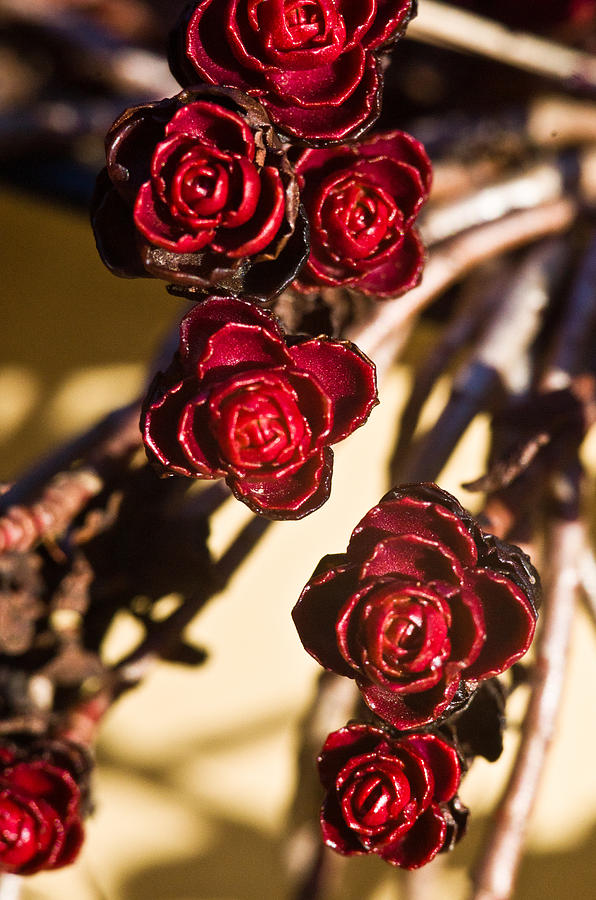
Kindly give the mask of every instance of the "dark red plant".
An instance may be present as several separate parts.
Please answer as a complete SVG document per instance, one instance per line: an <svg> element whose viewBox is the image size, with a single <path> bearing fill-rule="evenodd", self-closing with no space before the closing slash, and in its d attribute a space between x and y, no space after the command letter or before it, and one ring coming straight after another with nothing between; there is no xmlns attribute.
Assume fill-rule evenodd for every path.
<svg viewBox="0 0 596 900"><path fill-rule="evenodd" d="M379 297L395 297L414 287L421 277L424 260L424 249L413 223L429 192L432 174L430 162L422 144L406 133L394 131L376 135L361 143L325 149L309 149L301 152L295 166L310 226L311 253L295 284L300 289L311 290L319 286L350 286Z"/></svg>
<svg viewBox="0 0 596 900"><path fill-rule="evenodd" d="M373 123L379 113L381 81L378 56L380 51L403 32L412 13L412 0L360 0L356 3L344 0L202 0L187 7L173 36L170 63L173 73L181 84L192 85L199 80L240 89L259 99L266 107L273 121L281 130L306 141L332 140L337 142L360 134Z"/></svg>
<svg viewBox="0 0 596 900"><path fill-rule="evenodd" d="M418 727L444 717L467 701L480 681L502 673L526 653L534 635L539 582L537 574L522 551L483 532L455 499L434 485L408 485L389 492L355 527L346 553L324 557L303 592L292 614L303 645L322 665L342 675L355 678L366 702L379 716L401 730Z"/></svg>
<svg viewBox="0 0 596 900"><path fill-rule="evenodd" d="M322 337L287 341L274 316L238 299L210 298L195 307L181 323L179 351L168 371L157 375L145 402L141 425L148 456L164 472L199 478L225 477L235 495L254 511L273 518L298 519L320 507L329 497L333 455L329 445L343 439L365 421L377 401L374 364L351 343Z"/></svg>
<svg viewBox="0 0 596 900"><path fill-rule="evenodd" d="M106 138L107 166L100 175L92 209L92 221L99 253L113 273L124 276L153 275L182 287L212 293L237 294L263 301L278 293L293 278L308 252L306 233L295 177L261 104L238 91L199 86L170 99L129 109L113 124Z"/></svg>
<svg viewBox="0 0 596 900"><path fill-rule="evenodd" d="M322 831L325 844L343 855L374 853L393 865L412 870L426 864L440 851L450 849L463 832L468 811L455 799L461 776L460 762L453 747L434 734L416 734L393 739L380 729L355 723L329 735L318 760L320 777L327 792L321 812Z"/></svg>
<svg viewBox="0 0 596 900"><path fill-rule="evenodd" d="M65 765L65 755L33 747L30 752L17 752L11 747L2 747L0 751L0 871L28 875L44 869L55 869L70 864L79 852L83 839L81 792L70 768Z"/></svg>

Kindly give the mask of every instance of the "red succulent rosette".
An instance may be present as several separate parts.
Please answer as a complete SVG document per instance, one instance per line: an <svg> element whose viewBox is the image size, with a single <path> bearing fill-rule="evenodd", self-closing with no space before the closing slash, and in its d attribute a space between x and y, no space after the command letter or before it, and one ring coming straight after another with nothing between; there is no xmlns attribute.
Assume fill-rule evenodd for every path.
<svg viewBox="0 0 596 900"><path fill-rule="evenodd" d="M378 55L388 44L402 34L413 12L413 0L361 0L357 3L346 0L201 0L188 6L172 36L170 62L172 71L181 84L194 84L198 78L208 83L238 88L259 99L266 107L274 123L283 131L305 141L339 141L358 136L377 119L380 105L381 77Z"/></svg>
<svg viewBox="0 0 596 900"><path fill-rule="evenodd" d="M179 351L168 371L157 374L144 405L141 426L148 456L164 473L175 473L198 478L225 477L235 496L255 511L276 519L299 519L321 506L329 497L333 455L329 445L343 439L365 421L377 401L374 364L351 343L322 337L288 343L275 317L239 299L210 298L195 307L181 322Z"/></svg>
<svg viewBox="0 0 596 900"><path fill-rule="evenodd" d="M300 206L296 178L262 105L238 91L198 86L169 99L129 109L113 124L106 138L107 167L100 173L92 206L92 222L99 252L106 265L118 276L150 275L165 279L183 290L239 295L264 301L280 292L295 275L308 253L307 228Z"/></svg>
<svg viewBox="0 0 596 900"><path fill-rule="evenodd" d="M312 290L322 286L351 286L367 294L381 298L396 297L415 286L421 278L424 261L424 248L413 224L419 211L429 194L432 174L430 162L422 144L407 133L395 131L376 135L358 144L322 149L307 149L300 154L295 167L310 226L311 250L309 258L294 285L302 290Z"/></svg>
<svg viewBox="0 0 596 900"><path fill-rule="evenodd" d="M480 681L502 673L525 654L531 643L536 625L539 577L522 551L483 532L454 498L434 485L407 485L389 492L355 527L346 553L323 558L301 596L292 614L305 649L328 669L355 679L367 704L379 716L401 730L419 727L445 717L467 702Z"/></svg>
<svg viewBox="0 0 596 900"><path fill-rule="evenodd" d="M391 864L408 869L416 869L426 864L441 851L449 849L464 832L467 812L456 797L461 775L460 761L454 748L435 734L416 734L394 739L381 730L364 724L352 724L329 735L318 760L320 777L327 792L321 812L322 831L325 844L343 855L375 853Z"/></svg>
<svg viewBox="0 0 596 900"><path fill-rule="evenodd" d="M477 13L505 23L515 28L524 28L534 31L544 31L561 23L584 25L593 24L596 16L596 0L450 0L455 5L465 7Z"/></svg>
<svg viewBox="0 0 596 900"><path fill-rule="evenodd" d="M38 743L23 747L10 743L0 746L0 871L23 875L29 875L44 869L56 869L72 863L81 848L84 835L82 821L86 799L76 778L88 774L88 758L83 750L62 742ZM85 766L76 765L85 758Z"/></svg>

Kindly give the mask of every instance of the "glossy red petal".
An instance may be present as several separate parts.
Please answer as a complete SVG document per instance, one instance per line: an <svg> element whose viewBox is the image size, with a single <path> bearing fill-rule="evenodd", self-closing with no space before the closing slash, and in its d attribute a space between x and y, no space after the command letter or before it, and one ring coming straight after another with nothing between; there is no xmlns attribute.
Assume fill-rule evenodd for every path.
<svg viewBox="0 0 596 900"><path fill-rule="evenodd" d="M528 599L514 583L505 577L485 569L478 569L467 574L466 584L481 600L485 620L486 640L478 657L464 673L466 678L487 678L501 673L510 667L526 653L530 646L534 635L536 623L536 615Z"/></svg>
<svg viewBox="0 0 596 900"><path fill-rule="evenodd" d="M339 729L329 734L322 749L318 759L319 776L324 787L328 788L333 786L337 775L350 759L367 754L371 754L377 750L383 750L388 748L388 739L386 734L381 730L365 724L353 724Z"/></svg>
<svg viewBox="0 0 596 900"><path fill-rule="evenodd" d="M348 549L348 555L351 560L362 561L372 552L378 541L386 537L402 534L416 534L423 538L436 539L453 553L464 567L476 565L478 557L476 545L462 519L445 507L438 504L407 497L383 501L369 511L358 524L352 533Z"/></svg>
<svg viewBox="0 0 596 900"><path fill-rule="evenodd" d="M328 498L330 493L333 456L331 448L325 448L308 459L297 469L285 474L264 480L254 476L239 477L229 476L226 480L237 499L242 500L255 512L264 514L271 518L287 520L300 519L318 509Z"/></svg>
<svg viewBox="0 0 596 900"><path fill-rule="evenodd" d="M194 382L188 380L175 382L161 393L154 391L150 394L153 400L144 408L141 418L141 429L144 443L150 457L156 460L169 471L190 477L195 477L196 471L181 447L178 438L180 420L187 404L196 394L197 388Z"/></svg>
<svg viewBox="0 0 596 900"><path fill-rule="evenodd" d="M216 232L211 222L205 225L192 234L185 233L163 204L156 197L151 183L148 182L141 187L136 200L133 213L136 226L139 230L150 243L178 253L191 253L203 249L213 240Z"/></svg>
<svg viewBox="0 0 596 900"><path fill-rule="evenodd" d="M412 7L412 0L402 0L398 3L393 0L377 0L377 9L374 21L362 40L364 46L372 49L383 45L405 26Z"/></svg>
<svg viewBox="0 0 596 900"><path fill-rule="evenodd" d="M354 669L345 660L339 650L336 638L336 623L347 599L355 590L357 583L355 569L339 566L310 580L302 592L292 612L292 616L300 638L307 652L326 668L348 677L354 677Z"/></svg>
<svg viewBox="0 0 596 900"><path fill-rule="evenodd" d="M248 302L228 297L209 297L201 302L196 304L180 323L180 337L179 354L188 372L194 374L196 366L201 359L210 337L229 322L240 324L257 325L265 331L281 340L282 336L277 319L270 314Z"/></svg>
<svg viewBox="0 0 596 900"><path fill-rule="evenodd" d="M183 410L179 420L176 434L177 442L185 457L192 477L209 479L223 476L227 473L220 457L219 449L208 427L208 400L207 395L196 397L187 403Z"/></svg>
<svg viewBox="0 0 596 900"><path fill-rule="evenodd" d="M440 581L459 586L463 582L464 571L457 557L436 539L424 538L417 534L402 534L379 541L370 556L364 561L361 571L361 579L376 578L391 574L397 574L419 582Z"/></svg>
<svg viewBox="0 0 596 900"><path fill-rule="evenodd" d="M419 734L407 736L401 739L403 744L409 748L416 756L425 760L432 772L433 780L433 786L432 799L436 802L448 801L454 796L458 789L461 776L461 765L455 748L434 734Z"/></svg>
<svg viewBox="0 0 596 900"><path fill-rule="evenodd" d="M425 811L405 835L393 843L387 844L379 851L379 855L388 863L406 869L417 869L431 861L442 848L445 842L447 831L447 824L440 809L437 805L433 805Z"/></svg>
<svg viewBox="0 0 596 900"><path fill-rule="evenodd" d="M422 727L440 718L450 705L458 689L461 679L460 673L461 667L454 663L449 663L443 671L443 678L436 686L418 693L403 694L390 691L377 685L357 679L358 686L366 703L373 712L399 730L408 730Z"/></svg>
<svg viewBox="0 0 596 900"><path fill-rule="evenodd" d="M275 92L285 103L306 109L323 109L327 106L336 107L346 102L354 92L364 77L367 61L361 46L357 45L351 50L344 53L333 62L303 70L268 70L266 74L267 82Z"/></svg>
<svg viewBox="0 0 596 900"><path fill-rule="evenodd" d="M236 113L212 101L195 101L182 106L171 119L166 127L166 135L188 135L201 143L236 154L251 161L254 157L255 147L253 135L250 126Z"/></svg>
<svg viewBox="0 0 596 900"><path fill-rule="evenodd" d="M396 161L386 156L372 158L362 157L354 166L353 170L354 174L360 176L383 189L396 203L404 218L403 229L410 227L425 200L425 194L420 175L417 169L407 164Z"/></svg>
<svg viewBox="0 0 596 900"><path fill-rule="evenodd" d="M261 188L257 206L249 222L236 228L222 228L218 231L216 239L213 243L213 248L219 252L223 252L233 259L260 253L266 249L276 236L284 219L286 199L284 188L279 171L270 167L265 167L260 172Z"/></svg>
<svg viewBox="0 0 596 900"><path fill-rule="evenodd" d="M206 343L196 370L196 374L203 384L221 380L249 370L284 366L292 361L282 340L258 324L248 324L232 321L225 324L211 335Z"/></svg>
<svg viewBox="0 0 596 900"><path fill-rule="evenodd" d="M384 259L383 263L368 271L356 279L352 279L349 283L365 293L370 294L381 299L390 299L398 297L415 287L421 279L425 261L425 248L416 230L412 229L404 235L403 243Z"/></svg>
<svg viewBox="0 0 596 900"><path fill-rule="evenodd" d="M370 125L378 117L380 79L375 57L371 54L366 56L364 72L362 79L347 101L339 106L329 107L322 106L309 109L295 105L286 104L272 94L266 98L267 109L273 121L284 131L298 138L306 140L329 140L338 142L349 138L356 137Z"/></svg>
<svg viewBox="0 0 596 900"><path fill-rule="evenodd" d="M391 132L384 132L373 136L361 142L358 146L358 151L361 156L368 157L375 157L384 156L392 159L397 162L405 163L417 170L420 177L426 197L430 191L432 180L432 166L423 144L406 132L396 130Z"/></svg>
<svg viewBox="0 0 596 900"><path fill-rule="evenodd" d="M247 73L232 52L226 39L213 39L214 35L226 35L226 4L220 0L202 0L196 6L186 28L186 55L202 79L208 83L247 90L250 86L250 69Z"/></svg>
<svg viewBox="0 0 596 900"><path fill-rule="evenodd" d="M328 437L328 442L332 443L342 439L366 421L372 409L377 404L376 373L374 365L354 344L321 338L316 338L290 348L290 353L297 367L313 376L333 404L333 423L331 432Z"/></svg>

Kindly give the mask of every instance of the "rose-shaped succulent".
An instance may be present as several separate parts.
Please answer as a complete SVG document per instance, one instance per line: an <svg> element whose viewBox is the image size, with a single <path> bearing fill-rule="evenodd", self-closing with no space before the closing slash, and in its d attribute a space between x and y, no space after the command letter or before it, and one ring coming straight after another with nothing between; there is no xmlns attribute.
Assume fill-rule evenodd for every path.
<svg viewBox="0 0 596 900"><path fill-rule="evenodd" d="M199 79L209 83L238 88L258 98L266 107L273 121L282 131L306 141L341 141L360 134L379 116L381 77L378 57L380 51L403 32L412 13L413 0L361 0L357 3L346 0L200 0L187 8L172 36L170 58L172 71L181 84L192 85Z"/></svg>
<svg viewBox="0 0 596 900"><path fill-rule="evenodd" d="M377 401L374 365L352 344L323 337L299 340L289 346L274 316L239 299L210 298L194 308L181 323L179 351L168 371L158 374L145 401L141 425L148 456L164 472L203 478L225 477L235 496L256 512L275 518L299 518L317 509L329 496L333 454L329 445L344 438L365 421Z"/></svg>
<svg viewBox="0 0 596 900"><path fill-rule="evenodd" d="M467 811L456 797L461 775L460 763L455 748L434 734L416 734L394 739L381 730L367 725L354 724L343 728L329 735L319 758L320 778L327 792L321 812L323 838L327 846L345 855L375 853L393 865L413 870L427 863L440 851L450 849L465 829Z"/></svg>
<svg viewBox="0 0 596 900"><path fill-rule="evenodd" d="M77 855L83 840L83 796L79 785L73 776L80 774L71 763L75 757L68 746L57 742L46 745L34 744L27 748L7 744L0 747L0 871L28 875L44 869L55 869L71 863Z"/></svg>
<svg viewBox="0 0 596 900"><path fill-rule="evenodd" d="M539 584L537 573L521 550L484 533L452 496L433 485L408 485L389 492L355 527L346 554L324 557L303 592L292 614L304 646L321 664L337 673L355 678L368 706L398 729L418 727L447 716L467 702L480 681L502 673L526 653L534 635Z"/></svg>
<svg viewBox="0 0 596 900"><path fill-rule="evenodd" d="M311 290L321 286L349 286L381 298L398 296L416 285L421 276L424 260L424 249L413 223L429 192L431 179L431 165L423 146L407 133L395 131L379 134L358 144L324 149L307 149L300 154L295 166L310 226L311 250L308 261L301 271L295 286L303 290Z"/></svg>
<svg viewBox="0 0 596 900"><path fill-rule="evenodd" d="M262 105L238 91L198 86L166 100L129 109L113 124L106 138L107 167L100 173L92 206L92 222L99 252L106 265L118 276L150 275L163 278L181 289L206 293L240 294L263 302L281 291L294 276L308 253L307 226L300 205L295 176Z"/></svg>
<svg viewBox="0 0 596 900"><path fill-rule="evenodd" d="M513 27L524 28L534 31L543 31L564 22L583 24L593 23L596 12L596 0L450 0L454 5L463 6L480 14L503 22Z"/></svg>

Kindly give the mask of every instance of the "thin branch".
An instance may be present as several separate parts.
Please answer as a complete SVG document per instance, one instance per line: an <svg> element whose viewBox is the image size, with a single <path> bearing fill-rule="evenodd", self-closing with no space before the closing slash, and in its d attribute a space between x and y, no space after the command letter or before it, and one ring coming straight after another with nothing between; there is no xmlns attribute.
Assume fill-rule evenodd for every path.
<svg viewBox="0 0 596 900"><path fill-rule="evenodd" d="M91 22L88 17L73 11L57 10L42 4L23 3L18 0L0 0L0 19L41 27L50 35L62 41L78 51L80 64L85 71L120 92L140 95L147 98L170 96L178 91L179 87L169 71L167 62L162 56L142 48L129 46L96 23Z"/></svg>
<svg viewBox="0 0 596 900"><path fill-rule="evenodd" d="M87 503L103 489L106 478L126 462L141 444L141 437L138 425L140 403L136 402L112 413L87 432L61 448L30 470L0 497L0 553L15 550L25 552L45 537L61 534ZM85 462L70 471L70 466L82 457Z"/></svg>
<svg viewBox="0 0 596 900"><path fill-rule="evenodd" d="M445 371L458 352L476 337L482 325L494 309L506 287L506 282L502 274L495 279L495 272L482 267L466 281L464 289L452 318L444 330L438 343L414 374L413 385L399 424L399 433L390 468L392 473L397 473L402 466L416 430L422 409L438 379ZM392 482L400 479L394 474ZM510 271L506 275L510 279ZM488 282L491 287L486 288Z"/></svg>
<svg viewBox="0 0 596 900"><path fill-rule="evenodd" d="M565 178L563 167L555 160L539 163L518 174L495 181L459 199L440 205L431 205L426 213L420 217L420 231L425 244L431 246L470 228L494 221L512 212L527 209L558 200L564 194Z"/></svg>
<svg viewBox="0 0 596 900"><path fill-rule="evenodd" d="M376 355L386 342L390 340L393 353L397 354L407 338L408 328L418 315L449 287L460 280L482 262L546 236L563 232L572 224L577 210L576 204L570 199L563 198L557 201L514 213L465 233L445 243L440 249L431 253L421 284L399 299L379 304L371 320L353 333L352 337L364 351L376 359Z"/></svg>
<svg viewBox="0 0 596 900"><path fill-rule="evenodd" d="M540 327L554 287L560 278L567 255L566 245L556 238L534 249L520 268L466 366L456 375L450 397L438 420L419 446L413 450L398 475L399 480L412 481L433 479L437 477L466 428L479 411L489 405L493 396L504 388L513 392L528 375L527 355Z"/></svg>
<svg viewBox="0 0 596 900"><path fill-rule="evenodd" d="M494 830L487 842L487 848L476 874L472 900L507 900L511 897L525 839L529 817L533 808L547 753L553 737L567 664L570 634L579 580L578 565L584 542L584 530L577 520L558 519L551 523L548 531L547 552L549 567L542 626L537 646L537 655L533 681L534 685L523 726L520 746L511 776L495 818Z"/></svg>
<svg viewBox="0 0 596 900"><path fill-rule="evenodd" d="M477 55L555 80L565 89L596 93L596 56L526 33L514 31L496 22L433 0L425 0L420 4L418 17L408 26L407 37L421 42L435 44Z"/></svg>

